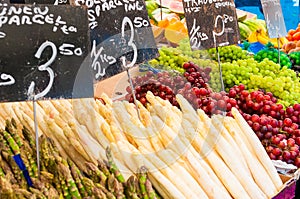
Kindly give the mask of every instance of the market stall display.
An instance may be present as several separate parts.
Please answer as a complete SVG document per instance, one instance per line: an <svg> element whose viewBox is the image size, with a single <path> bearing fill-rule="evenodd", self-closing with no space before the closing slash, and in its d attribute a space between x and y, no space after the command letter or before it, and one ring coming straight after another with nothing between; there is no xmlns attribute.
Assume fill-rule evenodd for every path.
<svg viewBox="0 0 300 199"><path fill-rule="evenodd" d="M215 21L206 18L207 27L202 28L191 25L193 18L186 19L185 11L190 11L198 21L197 6L204 2L191 2L179 0L146 0L144 6L143 1L118 1L111 2L89 1L71 2L79 6L84 3L88 8L90 30L92 30L91 51L86 57L91 60L91 70L94 70L94 81L104 80L95 84L96 91L94 99L54 99L43 101L36 101L0 103L0 198L132 198L136 199L201 198L259 198L264 199L293 198L300 165L300 80L299 71L300 63L298 27L289 31L286 37L270 39L267 27L271 22L255 18L256 15L236 10L230 1L219 3L211 10L205 8L207 15L211 14ZM199 41L197 49L189 37L196 27L198 31L197 36L203 40L200 30L206 30L213 35L208 42L209 49L204 49ZM144 61L137 68L127 70L132 86L124 79L124 67L136 65ZM54 45L43 46L46 56L50 47L66 54L70 51ZM104 26L112 18L117 25L109 24L107 29L101 33L98 25ZM264 47L254 52L250 47L253 42L258 42ZM229 35L238 30L228 25L230 21L239 26L240 35ZM225 15L220 15L218 6L230 6ZM0 43L6 37L3 27L7 24L0 28ZM158 47L159 57L152 36L151 27ZM100 74L99 70L109 68L110 72ZM237 21L228 15L237 12ZM108 59L113 57L119 60L110 64ZM238 37L244 45L227 45L239 43ZM217 31L224 28L225 35ZM216 35L221 41L218 46ZM213 13L218 16L219 21L215 18ZM10 97L7 101L16 101ZM117 63L118 68L111 67ZM23 53L32 54L29 50ZM60 84L55 85L59 90ZM190 27L188 31L187 19ZM6 80L2 73L1 78Z"/></svg>

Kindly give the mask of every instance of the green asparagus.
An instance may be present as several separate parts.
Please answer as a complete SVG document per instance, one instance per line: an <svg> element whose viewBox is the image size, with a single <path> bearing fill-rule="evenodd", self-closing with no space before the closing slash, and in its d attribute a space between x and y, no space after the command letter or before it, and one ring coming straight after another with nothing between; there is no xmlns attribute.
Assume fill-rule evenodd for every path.
<svg viewBox="0 0 300 199"><path fill-rule="evenodd" d="M116 165L114 161L112 155L111 150L108 146L106 149L106 154L108 161L110 171L115 175L119 182L124 183L125 181L125 179Z"/></svg>

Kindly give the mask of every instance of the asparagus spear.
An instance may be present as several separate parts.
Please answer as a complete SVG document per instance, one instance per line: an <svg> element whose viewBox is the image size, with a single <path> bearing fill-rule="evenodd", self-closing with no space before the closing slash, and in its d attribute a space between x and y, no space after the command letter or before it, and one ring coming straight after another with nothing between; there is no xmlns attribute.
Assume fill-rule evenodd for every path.
<svg viewBox="0 0 300 199"><path fill-rule="evenodd" d="M108 177L110 174L110 172L106 165L103 161L99 160L97 160L98 166L99 169L103 172L106 177Z"/></svg>
<svg viewBox="0 0 300 199"><path fill-rule="evenodd" d="M53 155L50 150L49 145L45 136L42 135L39 139L40 139L41 147L40 145L41 157L41 162L47 170L51 172L51 173L55 175L57 170L55 167L56 167L55 157Z"/></svg>
<svg viewBox="0 0 300 199"><path fill-rule="evenodd" d="M71 172L72 175L75 181L80 193L83 198L88 196L88 193L86 191L84 185L83 187L82 179L83 177L80 171L76 165L69 159L67 159Z"/></svg>
<svg viewBox="0 0 300 199"><path fill-rule="evenodd" d="M21 171L16 163L13 158L14 154L12 147L17 153L19 149L19 148L9 134L4 131L1 131L0 136L0 142L1 154L5 161L7 162L11 169L12 173L14 177L22 186L26 186L25 178L22 177L22 171ZM9 141L5 138L9 138L10 141Z"/></svg>
<svg viewBox="0 0 300 199"><path fill-rule="evenodd" d="M47 197L39 190L31 187L29 188L30 192L31 192L35 195L36 195L37 198L42 199L47 199Z"/></svg>
<svg viewBox="0 0 300 199"><path fill-rule="evenodd" d="M26 182L23 176L22 172L18 167L16 163L13 159L11 154L9 152L2 150L1 153L2 156L6 161L9 165L13 174L15 179L22 185L26 185Z"/></svg>
<svg viewBox="0 0 300 199"><path fill-rule="evenodd" d="M29 129L24 126L23 125L22 133L25 139L28 143L29 144L32 151L32 154L36 154L35 138L34 138L32 133L31 133Z"/></svg>
<svg viewBox="0 0 300 199"><path fill-rule="evenodd" d="M0 169L0 177L4 177L5 175L4 171L3 170L1 166Z"/></svg>
<svg viewBox="0 0 300 199"><path fill-rule="evenodd" d="M147 178L147 174L146 176L147 171L146 167L142 166L139 170L138 179L139 179L139 183L141 194L143 199L149 199L148 195L147 194L146 185L145 185Z"/></svg>
<svg viewBox="0 0 300 199"><path fill-rule="evenodd" d="M86 177L83 177L82 179L82 183L85 188L86 192L87 190L88 196L89 196L93 195L92 194L93 189L95 186L93 182L93 181Z"/></svg>
<svg viewBox="0 0 300 199"><path fill-rule="evenodd" d="M2 177L0 177L0 188L1 186L0 193L0 198L7 199L12 199L16 198L16 196L13 189L11 184L6 178Z"/></svg>
<svg viewBox="0 0 300 199"><path fill-rule="evenodd" d="M117 199L122 199L126 198L124 194L124 191L123 184L119 182L116 178L114 178L113 185L113 192Z"/></svg>
<svg viewBox="0 0 300 199"><path fill-rule="evenodd" d="M85 163L87 167L87 173L89 177L90 175L90 177L95 183L99 183L103 185L107 184L106 183L107 178L105 174L100 170L99 170L97 166L91 163L87 162Z"/></svg>
<svg viewBox="0 0 300 199"><path fill-rule="evenodd" d="M107 199L106 194L102 192L103 191L99 188L95 187L92 189L92 194L95 198L99 199L97 198L102 199Z"/></svg>
<svg viewBox="0 0 300 199"><path fill-rule="evenodd" d="M146 189L148 196L149 199L157 199L157 196L154 189L153 189L151 181L147 178L145 184Z"/></svg>
<svg viewBox="0 0 300 199"><path fill-rule="evenodd" d="M133 175L129 177L126 183L126 196L131 199L140 199L140 198L137 193L138 186L138 182L137 178Z"/></svg>
<svg viewBox="0 0 300 199"><path fill-rule="evenodd" d="M119 182L124 183L125 181L124 177L123 176L118 168L115 163L112 156L111 150L108 146L106 149L106 154L108 161L110 171L115 175Z"/></svg>
<svg viewBox="0 0 300 199"><path fill-rule="evenodd" d="M23 144L22 139L19 135L17 131L17 130L16 126L13 125L11 121L7 120L6 119L6 123L5 130L10 133L10 134L16 142L20 148Z"/></svg>
<svg viewBox="0 0 300 199"><path fill-rule="evenodd" d="M70 195L68 186L66 184L65 180L61 171L59 169L58 171L58 177L61 187L61 188L64 198L69 199L71 199L71 195Z"/></svg>
<svg viewBox="0 0 300 199"><path fill-rule="evenodd" d="M27 142L24 142L22 147L21 148L21 156L24 161L24 158L27 162L27 164L25 164L30 175L30 177L38 177L38 171L37 164L35 160L36 160L36 156L34 154L34 158L33 155L32 150Z"/></svg>
<svg viewBox="0 0 300 199"><path fill-rule="evenodd" d="M62 163L58 163L58 169L61 170L62 173L67 183L67 185L69 189L70 194L72 198L80 199L81 197L81 196L78 189L76 184L74 180L68 167Z"/></svg>
<svg viewBox="0 0 300 199"><path fill-rule="evenodd" d="M14 189L14 191L16 195L18 198L22 198L31 199L32 197L32 192L31 194L28 190L24 189L23 189L18 188Z"/></svg>
<svg viewBox="0 0 300 199"><path fill-rule="evenodd" d="M11 149L14 155L19 154L20 154L20 149L18 145L13 138L8 132L4 130L3 132L2 130L2 133L7 142L8 142L9 146Z"/></svg>

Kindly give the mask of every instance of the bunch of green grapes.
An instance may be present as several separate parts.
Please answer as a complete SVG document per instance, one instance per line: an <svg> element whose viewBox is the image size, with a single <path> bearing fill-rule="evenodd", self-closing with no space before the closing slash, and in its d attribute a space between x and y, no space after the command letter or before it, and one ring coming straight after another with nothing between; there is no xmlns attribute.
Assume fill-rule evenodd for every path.
<svg viewBox="0 0 300 199"><path fill-rule="evenodd" d="M258 62L252 58L249 59L234 61L231 63L222 63L223 75L224 83L227 91L235 85L243 84L251 91L255 90L262 89L266 91L272 92L274 96L278 98L278 102L286 107L300 102L300 83L296 73L292 70L285 67L282 68L277 64L265 58L262 62Z"/></svg>
<svg viewBox="0 0 300 199"><path fill-rule="evenodd" d="M274 49L267 48L260 50L254 57L254 59L258 61L258 62L262 61L266 58L267 58L275 63L279 63L279 54L277 49ZM280 66L282 67L287 66L285 67L291 68L292 64L289 58L286 53L282 52L280 52Z"/></svg>
<svg viewBox="0 0 300 199"><path fill-rule="evenodd" d="M212 69L211 76L210 85L213 90L218 91L221 89L220 77L219 73L219 69L218 65L214 60L210 59L208 52L205 50L191 50L190 45L188 39L183 39L176 48L163 46L159 51L160 56L155 59L150 61L149 63L152 67L160 69L169 70L167 71L173 70L177 71L182 74L186 71L182 68L183 62L192 62L203 68L209 67Z"/></svg>
<svg viewBox="0 0 300 199"><path fill-rule="evenodd" d="M233 61L247 59L251 57L247 51L242 49L241 47L235 45L232 45L228 46L220 47L218 48L220 57L220 61L224 63L225 62L229 62L231 63ZM217 61L218 60L216 48L212 48L208 50L207 50L211 58Z"/></svg>
<svg viewBox="0 0 300 199"><path fill-rule="evenodd" d="M161 55L157 58L150 61L149 62L150 65L155 68L166 70L170 71L173 70L177 71L182 74L185 72L183 68L182 67L183 63L187 62L188 60L186 57L181 54L180 50L170 47L163 47L159 49L159 54Z"/></svg>

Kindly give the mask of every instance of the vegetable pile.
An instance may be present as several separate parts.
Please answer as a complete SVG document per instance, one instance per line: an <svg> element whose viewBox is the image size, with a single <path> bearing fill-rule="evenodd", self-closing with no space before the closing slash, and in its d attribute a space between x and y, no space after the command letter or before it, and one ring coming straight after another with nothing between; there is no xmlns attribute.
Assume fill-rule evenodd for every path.
<svg viewBox="0 0 300 199"><path fill-rule="evenodd" d="M98 177L99 171L93 172L95 167L88 167L84 164L80 164L83 157L90 158L92 162L106 156L106 148L110 146L115 163L126 180L143 166L148 169L148 176L158 193L164 198L250 198L263 199L273 197L282 187L282 182L266 152L255 134L237 110L233 109L234 118L217 115L210 118L200 109L196 111L180 94L176 96L180 109L148 92L146 96L148 103L145 107L140 102L138 108L140 115L140 120L134 105L126 101L120 102L112 102L105 94L98 100L90 99L50 101L40 101L37 107L39 118L43 118L39 123L40 132L53 139L58 151L66 154L84 172L84 176L89 176L94 185L101 180L102 174ZM29 103L6 103L1 105L3 111L1 116L5 118L12 115L28 129L33 130L32 111ZM48 171L53 166L51 155L44 164ZM151 194L140 198L152 198L156 197L152 191L146 191ZM116 190L105 187L110 193L120 193ZM74 145L77 140L76 148L71 151L69 147ZM114 173L115 179L119 182L118 175ZM106 172L98 166L99 170L105 174ZM54 166L64 165L64 161ZM68 187L68 180L63 181ZM80 147L83 151L78 153ZM65 176L67 180L71 176ZM94 183L94 177L98 178ZM79 192L80 186L76 186ZM75 151L77 156L72 155Z"/></svg>
<svg viewBox="0 0 300 199"><path fill-rule="evenodd" d="M106 149L107 162L98 160L96 164L89 162L84 162L84 170L80 170L72 160L68 158L63 158L53 140L42 134L39 138L40 146L41 170L39 175L38 171L36 159L35 141L32 133L25 127L19 126L13 118L11 121L7 120L5 130L0 130L0 145L1 151L0 160L0 198L49 198L53 199L58 198L106 198L110 199L125 198L158 198L147 176L147 170L144 168L141 169L137 177L134 175L130 176L126 182L116 165L113 159L110 149ZM26 168L27 174L21 171L14 160L19 154Z"/></svg>

